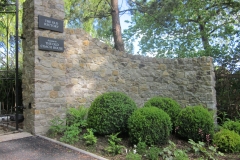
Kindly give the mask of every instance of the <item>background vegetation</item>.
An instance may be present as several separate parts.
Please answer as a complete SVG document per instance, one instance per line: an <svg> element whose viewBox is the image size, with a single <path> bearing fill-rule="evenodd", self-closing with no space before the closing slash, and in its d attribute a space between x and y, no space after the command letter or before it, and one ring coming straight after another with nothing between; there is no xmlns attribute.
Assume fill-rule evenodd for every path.
<svg viewBox="0 0 240 160"><path fill-rule="evenodd" d="M219 111L220 118L239 118L240 106L240 80L239 76L240 70L239 62L240 56L239 52L240 50L239 36L240 32L240 10L240 0L209 0L205 1L199 0L192 1L188 0L151 0L147 1L143 0L110 0L71 0L73 1L64 0L66 17L65 20L65 27L72 28L82 28L93 36L113 46L117 49L133 53L137 43L139 47L138 54L151 56L162 57L176 58L210 56L214 58L216 78L217 104ZM0 68L4 70L8 70L8 68L15 68L14 40L15 34L15 14L0 13ZM122 15L131 17L131 20L127 22L130 26L123 33L115 31L121 27L119 19ZM0 0L0 12L12 10L15 7L6 4L15 3L15 0ZM21 35L22 3L26 0L20 0L19 23L19 35ZM22 53L21 40L19 41L20 63L19 67L21 70L21 57ZM123 41L115 41L122 38ZM121 46L124 42L124 47Z"/></svg>

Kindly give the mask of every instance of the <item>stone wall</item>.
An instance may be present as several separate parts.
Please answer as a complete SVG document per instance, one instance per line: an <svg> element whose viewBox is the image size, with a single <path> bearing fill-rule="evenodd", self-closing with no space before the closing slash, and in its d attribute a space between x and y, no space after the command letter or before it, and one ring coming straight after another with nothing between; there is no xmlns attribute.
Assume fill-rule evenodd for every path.
<svg viewBox="0 0 240 160"><path fill-rule="evenodd" d="M49 122L55 116L65 117L65 112L67 107L76 107L82 105L88 107L95 98L102 93L110 91L118 91L123 92L130 96L137 104L140 108L149 98L156 96L161 96L173 98L180 103L182 107L201 104L206 106L211 109L216 110L216 105L215 84L212 58L207 57L188 59L161 59L132 55L117 51L96 39L92 38L81 29L65 29L64 33L60 33L38 29L37 26L37 17L39 14L60 19L64 19L63 4L62 0L26 0L24 7L24 15L23 26L25 39L24 44L23 100L26 107L31 103L31 108L24 111L25 120L24 123L25 130L32 133L46 133L49 127ZM38 44L37 37L42 36L61 39L65 39L65 50L63 53L38 50ZM30 13L34 12L34 16Z"/></svg>

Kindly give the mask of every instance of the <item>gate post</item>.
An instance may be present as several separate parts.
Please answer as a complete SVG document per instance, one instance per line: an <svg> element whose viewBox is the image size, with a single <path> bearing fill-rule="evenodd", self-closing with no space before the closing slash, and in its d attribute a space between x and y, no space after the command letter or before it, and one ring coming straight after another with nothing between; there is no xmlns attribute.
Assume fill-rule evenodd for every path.
<svg viewBox="0 0 240 160"><path fill-rule="evenodd" d="M43 51L39 50L38 41L38 36L53 38L61 38L63 37L62 33L41 29L38 26L38 16L40 15L53 18L58 19L63 21L65 16L64 9L64 4L63 0L26 0L23 5L23 17L22 21L23 27L23 71L22 79L23 97L23 104L26 108L24 111L24 130L33 134L44 133L47 129L49 125L48 122L52 117L54 115L54 111L50 111L49 108L50 101L55 101L49 97L50 93L53 89L53 84L51 84L52 78L53 80L54 71L51 67L51 59L54 59L54 56L58 56L59 53L54 52L50 51Z"/></svg>

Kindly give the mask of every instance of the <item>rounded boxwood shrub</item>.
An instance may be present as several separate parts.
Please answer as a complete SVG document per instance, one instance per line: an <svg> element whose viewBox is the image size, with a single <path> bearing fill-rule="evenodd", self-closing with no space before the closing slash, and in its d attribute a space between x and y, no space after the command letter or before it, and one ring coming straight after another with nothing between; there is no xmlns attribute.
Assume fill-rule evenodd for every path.
<svg viewBox="0 0 240 160"><path fill-rule="evenodd" d="M198 141L205 141L211 139L210 137L212 137L214 132L214 123L213 114L210 112L205 108L202 106L189 106L183 109L182 109L177 118L176 125L176 131L179 136L187 140L190 139L194 140L195 142ZM209 139L206 139L206 135L208 138Z"/></svg>
<svg viewBox="0 0 240 160"><path fill-rule="evenodd" d="M92 103L89 109L87 121L88 127L91 128L97 133L102 135L106 135L119 132L127 132L127 121L132 112L137 109L137 107L134 101L126 95L124 93L116 92L109 92L98 96Z"/></svg>
<svg viewBox="0 0 240 160"><path fill-rule="evenodd" d="M150 99L146 102L145 101L144 107L154 106L155 107L159 108L163 110L169 115L171 119L173 124L173 128L175 128L176 119L181 110L181 106L174 100L170 98L160 97L154 97Z"/></svg>
<svg viewBox="0 0 240 160"><path fill-rule="evenodd" d="M236 132L228 130L229 129L222 129L222 130L216 133L213 138L213 144L217 146L220 151L225 152L232 152L232 153L236 152L240 152L240 134L239 136Z"/></svg>
<svg viewBox="0 0 240 160"><path fill-rule="evenodd" d="M130 141L134 144L137 144L139 141L144 142L149 145L158 144L165 144L168 140L172 127L172 126L171 120L168 114L162 110L156 107L143 107L133 112L128 121L128 125Z"/></svg>
<svg viewBox="0 0 240 160"><path fill-rule="evenodd" d="M234 121L231 120L224 122L225 123L221 126L225 129L229 129L228 130L234 131L240 135L240 122L238 121Z"/></svg>

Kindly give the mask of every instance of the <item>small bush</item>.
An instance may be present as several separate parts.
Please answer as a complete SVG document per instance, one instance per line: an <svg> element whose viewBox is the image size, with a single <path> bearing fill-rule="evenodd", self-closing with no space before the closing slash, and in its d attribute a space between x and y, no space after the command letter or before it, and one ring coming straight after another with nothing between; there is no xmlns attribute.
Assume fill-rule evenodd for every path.
<svg viewBox="0 0 240 160"><path fill-rule="evenodd" d="M139 141L136 147L137 153L141 155L144 155L146 152L147 144L144 142Z"/></svg>
<svg viewBox="0 0 240 160"><path fill-rule="evenodd" d="M236 152L240 152L240 134L239 136L236 132L228 130L229 129L222 129L222 130L218 132L214 135L213 142L218 148L220 151L225 152L230 152L234 153Z"/></svg>
<svg viewBox="0 0 240 160"><path fill-rule="evenodd" d="M131 152L127 154L126 159L127 160L141 160L142 158L142 156L136 153L135 154Z"/></svg>
<svg viewBox="0 0 240 160"><path fill-rule="evenodd" d="M160 151L160 157L161 155L162 159L167 160L173 159L176 160L189 160L188 156L184 150L178 149L177 148L175 143L171 141L169 141L169 145L167 147L163 148L164 149Z"/></svg>
<svg viewBox="0 0 240 160"><path fill-rule="evenodd" d="M211 138L214 132L214 123L213 114L210 112L205 108L201 106L197 106L191 107L190 106L183 109L182 109L177 118L176 125L176 131L178 135L187 140L190 139L194 140L195 141L209 141Z"/></svg>
<svg viewBox="0 0 240 160"><path fill-rule="evenodd" d="M65 121L58 116L54 117L50 122L50 128L47 133L48 136L53 137L54 137L59 134L63 134L64 131L66 127L65 125Z"/></svg>
<svg viewBox="0 0 240 160"><path fill-rule="evenodd" d="M240 135L240 122L238 121L234 121L231 120L224 122L225 123L221 126L225 129L229 129L228 130L234 131Z"/></svg>
<svg viewBox="0 0 240 160"><path fill-rule="evenodd" d="M81 133L81 129L79 129L79 123L75 123L69 126L66 126L66 131L65 129L64 134L60 139L60 141L68 143L73 144L78 141L79 141L79 134Z"/></svg>
<svg viewBox="0 0 240 160"><path fill-rule="evenodd" d="M69 108L67 111L66 117L67 119L66 121L68 126L73 124L75 123L79 123L79 126L82 127L86 127L87 123L86 120L88 112L88 108L86 108L81 106L78 108Z"/></svg>
<svg viewBox="0 0 240 160"><path fill-rule="evenodd" d="M97 142L97 138L98 137L94 136L92 129L87 129L87 134L86 132L83 136L84 141L85 140L86 145L95 145Z"/></svg>
<svg viewBox="0 0 240 160"><path fill-rule="evenodd" d="M109 145L109 146L105 148L105 151L113 155L116 155L122 153L122 149L125 147L121 145L119 145L122 139L117 137L119 133L115 133L117 134L111 134L108 139Z"/></svg>
<svg viewBox="0 0 240 160"><path fill-rule="evenodd" d="M158 147L153 146L148 149L150 150L147 150L146 156L148 160L159 160L160 150Z"/></svg>
<svg viewBox="0 0 240 160"><path fill-rule="evenodd" d="M168 140L172 126L171 120L168 114L162 110L158 108L154 107L145 107L137 110L131 115L128 121L128 125L130 141L134 144L137 144L140 139L143 142L147 142L145 143L149 145L156 144L165 144Z"/></svg>
<svg viewBox="0 0 240 160"><path fill-rule="evenodd" d="M200 141L197 143L190 139L189 138L188 144L189 142L192 146L191 147L195 154L195 155L199 156L200 155L207 159L215 160L217 158L215 157L224 156L224 154L218 151L217 152L217 147L215 146L210 146L209 144L207 149L205 142L204 144L204 142L200 142Z"/></svg>
<svg viewBox="0 0 240 160"><path fill-rule="evenodd" d="M167 113L170 117L172 121L173 125L173 128L175 128L176 119L181 110L181 106L174 100L170 98L160 97L154 97L150 99L144 104L144 108L145 107L153 106L161 109Z"/></svg>
<svg viewBox="0 0 240 160"><path fill-rule="evenodd" d="M142 158L142 156L136 153L135 154L131 152L126 155L126 160L141 160Z"/></svg>
<svg viewBox="0 0 240 160"><path fill-rule="evenodd" d="M97 97L93 102L90 107L87 121L88 125L89 128L93 128L96 133L104 135L106 135L119 132L127 132L127 121L132 112L137 109L135 102L126 95L122 93L116 92L108 92L110 93L105 93Z"/></svg>

